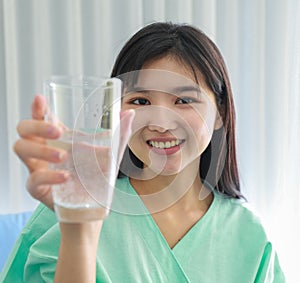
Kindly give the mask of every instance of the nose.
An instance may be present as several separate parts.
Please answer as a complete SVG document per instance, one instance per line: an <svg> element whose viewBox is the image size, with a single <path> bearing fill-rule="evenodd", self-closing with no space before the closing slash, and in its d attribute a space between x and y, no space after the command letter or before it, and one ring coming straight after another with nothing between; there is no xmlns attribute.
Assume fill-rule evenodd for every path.
<svg viewBox="0 0 300 283"><path fill-rule="evenodd" d="M141 129L146 127L152 131L157 131L161 133L168 131L174 130L178 127L180 119L182 119L177 112L167 107L159 105L149 105L149 106L136 109L135 116L132 126L132 131L135 132Z"/></svg>
<svg viewBox="0 0 300 283"><path fill-rule="evenodd" d="M170 109L170 108L162 106L152 106L151 114L149 116L148 125L148 129L152 131L162 132L161 133L172 130L175 130L177 126L178 117L176 118L178 115L175 111Z"/></svg>
<svg viewBox="0 0 300 283"><path fill-rule="evenodd" d="M148 129L151 131L156 131L162 133L169 131L167 130L172 130L167 127L163 126L161 126L152 124L148 126Z"/></svg>

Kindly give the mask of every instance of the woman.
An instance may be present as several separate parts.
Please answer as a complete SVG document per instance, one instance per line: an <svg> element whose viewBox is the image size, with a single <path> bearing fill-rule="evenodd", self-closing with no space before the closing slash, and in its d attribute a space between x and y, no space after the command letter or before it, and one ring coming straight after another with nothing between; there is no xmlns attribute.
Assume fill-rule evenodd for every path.
<svg viewBox="0 0 300 283"><path fill-rule="evenodd" d="M30 171L27 187L32 196L42 202L25 228L2 275L3 282L53 282L184 282L285 282L275 253L258 219L245 204L240 188L236 158L234 109L231 89L225 65L221 55L214 43L200 31L190 26L167 23L154 23L140 30L125 45L117 59L111 75L124 81L124 92L122 100L124 134L129 136L130 128L132 132L120 168L120 176L116 184L116 193L110 214L107 219L93 222L73 224L58 223L52 211L53 205L50 188L52 184L63 183L68 177L62 172L48 171L48 162L59 162L65 158L66 152L45 146L45 138L59 138L60 131L43 121L46 104L40 96L35 98L32 112L33 120L20 122L18 129L21 139L15 144L15 151Z"/></svg>

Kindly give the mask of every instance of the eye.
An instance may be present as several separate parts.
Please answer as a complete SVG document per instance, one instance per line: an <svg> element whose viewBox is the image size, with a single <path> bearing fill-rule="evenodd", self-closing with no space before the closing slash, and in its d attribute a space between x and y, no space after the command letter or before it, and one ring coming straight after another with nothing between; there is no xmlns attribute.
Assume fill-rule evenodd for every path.
<svg viewBox="0 0 300 283"><path fill-rule="evenodd" d="M135 98L131 100L130 99L130 104L139 105L150 105L150 103L148 99L144 98Z"/></svg>
<svg viewBox="0 0 300 283"><path fill-rule="evenodd" d="M176 100L176 104L187 104L199 102L197 99L189 97L183 97L179 98Z"/></svg>

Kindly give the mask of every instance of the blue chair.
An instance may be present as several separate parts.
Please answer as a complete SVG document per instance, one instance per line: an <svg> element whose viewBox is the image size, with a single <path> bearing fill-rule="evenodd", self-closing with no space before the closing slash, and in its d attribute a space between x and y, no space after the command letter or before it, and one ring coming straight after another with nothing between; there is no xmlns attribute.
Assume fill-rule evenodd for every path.
<svg viewBox="0 0 300 283"><path fill-rule="evenodd" d="M0 215L0 271L1 271L9 254L15 243L23 227L26 223L32 214L32 212L21 212L23 213L10 214Z"/></svg>

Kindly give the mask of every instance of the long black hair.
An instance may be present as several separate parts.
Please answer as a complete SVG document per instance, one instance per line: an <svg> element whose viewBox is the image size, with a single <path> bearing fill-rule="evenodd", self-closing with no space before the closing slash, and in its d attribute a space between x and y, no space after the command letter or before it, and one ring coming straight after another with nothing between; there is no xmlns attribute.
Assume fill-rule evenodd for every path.
<svg viewBox="0 0 300 283"><path fill-rule="evenodd" d="M116 77L129 72L142 69L143 65L148 61L170 55L182 62L187 66L191 68L196 80L196 70L200 71L208 85L215 95L218 110L223 122L222 129L214 131L211 141L201 156L200 165L200 177L210 183L220 193L233 198L244 198L240 191L240 187L236 155L235 126L235 112L230 82L226 66L222 56L218 48L202 31L195 27L189 25L168 23L163 22L150 24L140 30L132 36L119 53L112 71L111 76ZM127 148L130 157L136 164L140 160Z"/></svg>

